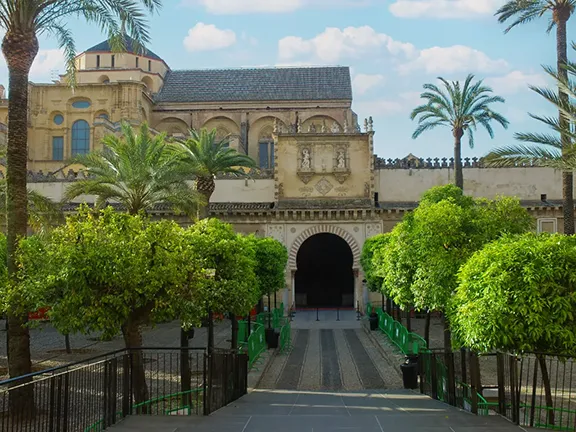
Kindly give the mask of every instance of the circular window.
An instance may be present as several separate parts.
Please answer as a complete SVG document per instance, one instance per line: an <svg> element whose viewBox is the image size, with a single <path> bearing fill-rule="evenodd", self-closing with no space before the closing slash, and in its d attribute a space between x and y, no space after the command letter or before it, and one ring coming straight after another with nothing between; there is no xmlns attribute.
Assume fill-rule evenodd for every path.
<svg viewBox="0 0 576 432"><path fill-rule="evenodd" d="M62 115L58 114L54 116L54 123L57 125L61 125L64 121L64 117Z"/></svg>

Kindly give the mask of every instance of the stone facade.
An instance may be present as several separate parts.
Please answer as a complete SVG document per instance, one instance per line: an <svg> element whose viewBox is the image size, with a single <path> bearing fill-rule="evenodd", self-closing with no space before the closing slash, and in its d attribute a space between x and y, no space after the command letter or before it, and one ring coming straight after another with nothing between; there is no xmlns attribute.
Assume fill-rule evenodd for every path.
<svg viewBox="0 0 576 432"><path fill-rule="evenodd" d="M81 167L65 164L75 149L75 128L80 120L89 126L83 135L90 151L101 149L100 139L106 134L118 133L121 119L136 125L146 120L153 129L178 138L186 134L188 129L204 127L217 130L220 137L229 136L232 147L253 157L262 167L250 179L218 178L210 206L212 215L229 222L240 232L272 237L285 244L289 252L286 286L281 295L286 307L294 302L298 250L307 239L319 233L332 233L344 239L350 248L353 258L355 305L367 301L359 259L364 239L389 230L417 205L420 195L430 187L452 182L453 172L451 159L418 159L412 155L400 160L381 159L374 155L374 132L371 119L367 119L361 129L351 108L352 101L349 71L345 68L315 68L236 71L172 71L157 55L116 54L113 59L104 42L78 56L78 86L72 91L63 80L49 84L30 84L29 175L30 187L55 200L60 200L67 185L77 179ZM555 231L561 228L561 173L546 168L520 167L505 169L484 169L478 159L464 159L465 190L475 196L494 197L498 195L518 196L536 218L538 230ZM255 75L261 86L252 93L239 82L237 74ZM6 139L7 100L0 101L0 146ZM191 222L158 207L157 216L175 218L185 225ZM197 90L195 82L212 88ZM236 92L227 86L240 85ZM54 147L61 143L61 153Z"/></svg>

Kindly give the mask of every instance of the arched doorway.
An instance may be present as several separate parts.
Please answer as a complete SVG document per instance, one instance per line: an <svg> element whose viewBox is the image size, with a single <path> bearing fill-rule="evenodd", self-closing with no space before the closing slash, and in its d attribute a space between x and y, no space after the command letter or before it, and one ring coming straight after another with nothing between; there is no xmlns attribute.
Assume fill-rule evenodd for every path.
<svg viewBox="0 0 576 432"><path fill-rule="evenodd" d="M296 307L354 307L354 290L353 253L347 242L338 235L330 233L318 233L305 240L298 250L296 259L297 269L295 276L295 295Z"/></svg>

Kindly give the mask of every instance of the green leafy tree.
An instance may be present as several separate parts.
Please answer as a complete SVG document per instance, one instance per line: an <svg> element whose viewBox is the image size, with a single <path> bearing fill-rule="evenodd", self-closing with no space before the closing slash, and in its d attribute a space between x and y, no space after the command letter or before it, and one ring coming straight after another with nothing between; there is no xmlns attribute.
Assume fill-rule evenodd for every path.
<svg viewBox="0 0 576 432"><path fill-rule="evenodd" d="M101 207L107 205L110 200L118 202L124 206L129 214L133 215L143 211L151 210L157 204L171 205L173 209L194 216L203 197L197 193L189 182L190 174L177 155L171 151L165 141L165 133L153 136L146 123L141 124L136 132L128 122L122 122L122 136L108 135L102 139L104 150L77 156L73 161L84 166L88 177L73 182L66 190L65 199L70 200L84 194L97 196L96 206Z"/></svg>
<svg viewBox="0 0 576 432"><path fill-rule="evenodd" d="M508 236L489 244L469 258L460 270L457 288L450 313L450 320L456 343L481 352L496 350L518 352L550 352L574 356L576 352L576 319L574 312L576 305L574 268L576 268L576 238L571 236L526 234L522 236ZM553 407L549 376L544 355L537 355L542 372L547 406ZM548 410L548 425L554 425L554 411Z"/></svg>
<svg viewBox="0 0 576 432"><path fill-rule="evenodd" d="M517 199L505 197L494 200L476 199L463 195L456 186L449 185L435 188L424 194L421 202L413 216L413 246L417 252L418 263L413 278L411 288L416 308L445 312L449 306L453 294L458 284L457 275L459 269L475 251L506 233L513 234L525 232L533 228L534 221ZM448 321L444 315L445 334L444 342L446 350L451 349L451 341ZM440 199L444 191L447 199Z"/></svg>
<svg viewBox="0 0 576 432"><path fill-rule="evenodd" d="M275 239L267 237L263 238L252 236L248 237L254 246L256 262L255 273L260 290L261 296L268 296L268 310L271 311L271 297L273 293L276 302L276 295L277 291L285 286L285 272L288 260L288 253L284 245ZM269 320L269 326L271 326L271 320Z"/></svg>
<svg viewBox="0 0 576 432"><path fill-rule="evenodd" d="M556 83L563 93L569 96L567 100L553 89L530 86L531 89L553 105L561 113L559 118L529 114L533 118L550 128L553 133L516 133L515 137L521 144L502 146L495 149L485 157L483 161L486 166L504 167L530 165L554 168L563 172L563 190L564 234L573 234L574 226L573 211L574 205L572 196L573 192L571 180L567 180L566 173L570 173L569 177L572 178L572 174L576 167L576 107L575 103L576 93L576 64L570 63L566 68L568 74L567 78L548 66L544 68L546 72Z"/></svg>
<svg viewBox="0 0 576 432"><path fill-rule="evenodd" d="M374 263L374 257L377 253L381 253L381 250L386 248L389 241L389 233L384 233L366 239L363 246L360 258L360 261L368 289L373 292L382 292L382 288L383 278L377 274L377 269Z"/></svg>
<svg viewBox="0 0 576 432"><path fill-rule="evenodd" d="M557 70L561 81L567 81L568 73L565 67L568 63L567 44L567 23L574 12L576 5L576 0L509 0L495 13L500 23L510 22L505 30L505 34L514 27L528 23L547 15L551 15L547 30L548 34L556 26L556 40ZM572 170L563 170L564 222L564 233L570 235L575 233L574 221L573 174ZM567 155L573 151L572 146L574 144L569 135L565 132L570 130L569 120L563 116L561 109L558 121L558 130L560 134L561 152ZM569 104L569 95L559 86L559 99L562 105Z"/></svg>
<svg viewBox="0 0 576 432"><path fill-rule="evenodd" d="M191 130L190 136L186 141L174 143L175 148L180 155L184 164L195 177L196 189L204 198L204 204L199 210L199 219L207 218L209 214L209 205L210 199L215 189L215 177L220 174L229 174L240 177L247 177L247 169L251 169L256 167L255 163L252 158L233 149L229 148L229 136L219 141L216 137L217 133L216 128L209 132L206 128L199 131Z"/></svg>
<svg viewBox="0 0 576 432"><path fill-rule="evenodd" d="M197 286L196 302L203 308L204 316L208 313L209 325L208 350L214 349L213 320L213 313L231 313L235 315L243 315L249 312L253 305L261 295L255 271L256 263L256 253L253 243L247 238L235 233L230 225L222 222L217 219L202 219L187 229L185 235L185 241L193 251L193 256L208 273Z"/></svg>
<svg viewBox="0 0 576 432"><path fill-rule="evenodd" d="M97 24L109 37L112 47L116 51L124 51L126 47L126 35L131 37L139 51L150 40L144 11L155 11L160 5L160 0L84 0L80 2L73 0L3 0L0 9L0 25L5 31L2 43L2 51L6 60L9 78L8 95L9 108L8 115L7 170L7 227L8 273L12 279L16 274L16 250L19 238L27 236L28 209L27 186L28 130L28 102L29 72L39 49L38 35L54 35L65 52L69 82L74 85L76 65L76 51L73 37L64 20L73 17L80 17L91 23ZM17 316L8 311L8 346L8 358L10 377L31 373L31 365L27 314ZM29 407L33 396L31 386L27 386L11 393L11 405L13 409Z"/></svg>
<svg viewBox="0 0 576 432"><path fill-rule="evenodd" d="M507 119L491 109L491 105L504 102L503 98L494 94L491 88L484 85L482 80L473 83L474 76L469 74L462 85L459 81L450 82L441 77L437 78L443 83L443 89L434 84L424 84L425 91L419 96L427 102L415 108L410 115L412 120L418 118L418 125L412 136L414 139L418 137L424 132L440 126L451 128L454 141L454 161L455 183L461 190L464 186L462 167L461 141L465 133L468 133L470 149L474 147L474 133L479 125L483 127L493 139L494 133L491 123L496 122L506 129L509 123Z"/></svg>
<svg viewBox="0 0 576 432"><path fill-rule="evenodd" d="M134 397L137 403L147 400L148 396L141 353L138 349L142 346L141 326L179 317L187 322L199 323L203 310L196 301L199 296L197 292L202 274L201 262L192 255L182 229L174 221L151 222L143 217L114 212L110 207L95 215L83 206L77 216L68 218L66 224L53 230L47 237L33 237L21 241L20 267L20 282L13 286L5 296L9 307L23 313L40 306L50 306L49 317L55 328L64 334L100 331L106 336L112 336L121 331L127 348L136 349L133 353L135 372L133 376Z"/></svg>

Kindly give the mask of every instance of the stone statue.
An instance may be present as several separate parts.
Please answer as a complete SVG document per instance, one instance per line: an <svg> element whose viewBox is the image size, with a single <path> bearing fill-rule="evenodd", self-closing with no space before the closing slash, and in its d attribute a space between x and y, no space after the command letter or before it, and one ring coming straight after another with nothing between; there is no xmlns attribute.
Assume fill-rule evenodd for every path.
<svg viewBox="0 0 576 432"><path fill-rule="evenodd" d="M301 133L302 131L302 126L300 120L298 119L296 126L296 133Z"/></svg>
<svg viewBox="0 0 576 432"><path fill-rule="evenodd" d="M301 168L304 169L310 169L311 161L310 153L308 149L303 149L302 151L302 155Z"/></svg>
<svg viewBox="0 0 576 432"><path fill-rule="evenodd" d="M334 133L338 133L340 132L340 128L337 122L335 120L332 124L331 128L331 132Z"/></svg>
<svg viewBox="0 0 576 432"><path fill-rule="evenodd" d="M314 123L312 123L309 125L308 132L313 133L317 132L316 131L316 127Z"/></svg>
<svg viewBox="0 0 576 432"><path fill-rule="evenodd" d="M326 133L327 132L327 128L325 120L322 121L321 131L322 133Z"/></svg>
<svg viewBox="0 0 576 432"><path fill-rule="evenodd" d="M343 151L339 151L337 155L337 168L345 168L346 166L345 156Z"/></svg>
<svg viewBox="0 0 576 432"><path fill-rule="evenodd" d="M364 119L364 131L367 132L368 132L368 119Z"/></svg>
<svg viewBox="0 0 576 432"><path fill-rule="evenodd" d="M368 130L369 132L373 132L373 120L371 115L368 120Z"/></svg>
<svg viewBox="0 0 576 432"><path fill-rule="evenodd" d="M274 122L273 133L276 134L279 132L279 123L277 118L275 118Z"/></svg>
<svg viewBox="0 0 576 432"><path fill-rule="evenodd" d="M344 129L344 133L348 133L349 131L347 119L346 120L345 118L343 127Z"/></svg>

